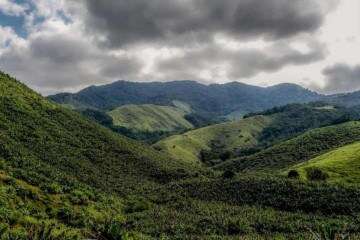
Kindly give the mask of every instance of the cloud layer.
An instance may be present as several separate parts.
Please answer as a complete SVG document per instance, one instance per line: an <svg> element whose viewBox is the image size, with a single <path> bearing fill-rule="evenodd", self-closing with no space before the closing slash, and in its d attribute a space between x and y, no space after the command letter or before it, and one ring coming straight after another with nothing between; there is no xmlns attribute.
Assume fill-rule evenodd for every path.
<svg viewBox="0 0 360 240"><path fill-rule="evenodd" d="M244 39L263 38L273 40L287 38L302 33L314 32L321 26L325 14L330 8L332 0L325 3L314 0L235 0L174 0L170 1L166 0L110 0L106 1L86 0L86 5L88 9L87 24L90 29L101 32L106 36L105 40L111 47L121 47L125 45L156 43L182 45L190 44L194 41L201 42L212 41L216 34L224 34L237 39Z"/></svg>
<svg viewBox="0 0 360 240"><path fill-rule="evenodd" d="M351 66L344 64L335 64L335 65L328 67L324 69L323 73L326 77L326 85L322 90L328 93L351 92L356 90L360 90L360 65Z"/></svg>
<svg viewBox="0 0 360 240"><path fill-rule="evenodd" d="M0 68L14 75L21 80L45 94L63 91L74 91L92 84L103 84L120 79L137 81L189 79L210 82L242 80L259 75L277 72L289 66L301 66L323 60L328 54L326 46L312 35L321 27L329 11L334 8L338 0L265 0L150 0L109 0L105 1L91 0L26 0L26 4L19 4L9 0L0 0L0 12L9 16L25 18L26 36L18 36L14 28L0 26Z"/></svg>

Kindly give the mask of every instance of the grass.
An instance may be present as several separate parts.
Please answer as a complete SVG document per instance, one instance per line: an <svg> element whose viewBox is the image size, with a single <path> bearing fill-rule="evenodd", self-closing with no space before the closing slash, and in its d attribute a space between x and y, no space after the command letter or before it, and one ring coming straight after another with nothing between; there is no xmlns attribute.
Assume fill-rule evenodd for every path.
<svg viewBox="0 0 360 240"><path fill-rule="evenodd" d="M234 159L217 166L214 168L225 170L241 171L248 170L270 170L272 171L287 168L291 166L311 159L335 148L343 146L360 140L360 122L355 121L345 123L311 130L292 139L280 143L250 156Z"/></svg>
<svg viewBox="0 0 360 240"><path fill-rule="evenodd" d="M48 101L7 75L0 74L0 156L13 166L21 169L19 175L23 175L31 182L50 182L58 179L74 178L95 187L110 191L114 191L124 194L129 191L159 182L170 180L174 177L193 172L193 167L186 166L182 161L168 161L168 156L162 154L148 146L118 135L107 129L84 118L79 114ZM36 177L32 176L35 171Z"/></svg>
<svg viewBox="0 0 360 240"><path fill-rule="evenodd" d="M216 144L224 146L224 150L229 150L233 151L239 148L250 147L257 145L258 141L257 139L263 128L271 122L271 117L256 116L251 118L246 119L235 122L229 122L210 126L190 131L180 135L175 135L160 141L155 146L163 151L168 153L175 159L182 160L191 163L200 164L200 152L203 150L211 150L213 144Z"/></svg>
<svg viewBox="0 0 360 240"><path fill-rule="evenodd" d="M113 119L114 126L118 126L127 128L132 130L153 132L158 131L169 132L176 131L180 129L190 129L194 126L183 117L187 114L187 112L179 108L167 106L161 106L149 104L145 105L128 105L122 106L108 113Z"/></svg>
<svg viewBox="0 0 360 240"><path fill-rule="evenodd" d="M306 179L306 169L311 168L316 168L320 169L325 172L329 175L328 182L335 183L356 184L360 184L360 141L352 144L336 149L312 159L306 162L292 167L291 169L299 170L298 171L303 179Z"/></svg>
<svg viewBox="0 0 360 240"><path fill-rule="evenodd" d="M84 118L79 114L48 101L7 75L0 73L0 240L61 240L106 239L190 239L312 239L310 230L317 231L322 228L349 233L355 239L359 238L360 192L357 186L351 186L291 180L281 177L268 176L261 173L236 175L226 179L215 172L174 159L147 146L118 135ZM211 146L215 143L235 147L239 144L248 145L257 144L257 138L262 128L272 121L269 117L257 116L243 121L212 126L209 131L200 132L195 136ZM343 132L350 136L355 131Z"/></svg>

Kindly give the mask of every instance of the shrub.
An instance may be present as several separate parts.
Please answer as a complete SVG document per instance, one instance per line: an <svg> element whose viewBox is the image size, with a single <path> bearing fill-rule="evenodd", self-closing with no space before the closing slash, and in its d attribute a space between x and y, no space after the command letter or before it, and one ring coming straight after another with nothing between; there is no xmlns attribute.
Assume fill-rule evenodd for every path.
<svg viewBox="0 0 360 240"><path fill-rule="evenodd" d="M70 200L73 204L84 205L88 204L90 200L90 196L91 194L86 191L77 190L73 190L75 191L72 191L70 196Z"/></svg>
<svg viewBox="0 0 360 240"><path fill-rule="evenodd" d="M226 170L223 174L222 177L225 179L230 179L234 178L235 174L234 172L230 170Z"/></svg>
<svg viewBox="0 0 360 240"><path fill-rule="evenodd" d="M290 170L288 173L288 178L296 179L299 178L300 175L299 174L296 170Z"/></svg>
<svg viewBox="0 0 360 240"><path fill-rule="evenodd" d="M123 233L124 235L123 227L124 229L125 218L119 214L112 219L108 225L107 234L107 235L109 238L110 239L123 239Z"/></svg>
<svg viewBox="0 0 360 240"><path fill-rule="evenodd" d="M228 234L231 235L247 234L251 232L252 232L252 228L250 227L248 223L240 221L232 221L228 223Z"/></svg>
<svg viewBox="0 0 360 240"><path fill-rule="evenodd" d="M148 201L144 199L131 199L126 202L125 213L129 213L142 212L149 209L151 207L151 203Z"/></svg>
<svg viewBox="0 0 360 240"><path fill-rule="evenodd" d="M28 238L26 230L22 227L18 227L11 229L9 232L9 239L12 240L27 240Z"/></svg>
<svg viewBox="0 0 360 240"><path fill-rule="evenodd" d="M47 184L44 186L43 187L46 192L52 194L59 194L63 193L63 189L62 188L59 184L55 183L50 183L52 184Z"/></svg>
<svg viewBox="0 0 360 240"><path fill-rule="evenodd" d="M324 181L330 176L327 173L318 168L307 168L306 170L307 178L308 180L315 181Z"/></svg>
<svg viewBox="0 0 360 240"><path fill-rule="evenodd" d="M232 157L232 153L229 151L227 151L221 154L220 155L220 159L223 161L225 161L231 158Z"/></svg>

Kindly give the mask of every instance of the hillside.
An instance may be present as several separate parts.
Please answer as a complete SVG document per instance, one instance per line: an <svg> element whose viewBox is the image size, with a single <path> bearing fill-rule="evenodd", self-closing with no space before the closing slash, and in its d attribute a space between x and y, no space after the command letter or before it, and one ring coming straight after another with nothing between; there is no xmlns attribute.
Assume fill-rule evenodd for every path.
<svg viewBox="0 0 360 240"><path fill-rule="evenodd" d="M286 168L295 164L303 162L315 157L335 148L343 146L360 140L360 122L348 122L342 124L311 130L301 135L289 140L282 142L264 150L250 156L240 158L229 161L215 167L218 169L236 171L253 170L268 170L272 171Z"/></svg>
<svg viewBox="0 0 360 240"><path fill-rule="evenodd" d="M225 173L219 173L174 159L147 146L118 135L84 118L79 114L48 101L7 75L1 73L0 78L0 239L29 240L140 239L245 239L312 239L314 233L329 231L336 233L348 233L356 239L360 230L357 217L360 212L359 201L360 191L352 186L333 186L326 183L309 183L261 173L229 176ZM264 127L273 122L269 116L254 116L235 123L229 127L216 125L213 133L218 141L212 148L219 143L253 145ZM233 128L242 130L234 133Z"/></svg>
<svg viewBox="0 0 360 240"><path fill-rule="evenodd" d="M170 154L173 158L193 163L201 163L201 153L209 152L213 152L220 148L222 152L231 151L235 151L240 148L249 148L258 145L258 138L262 130L272 121L270 117L256 116L251 118L246 119L235 122L229 122L221 124L213 125L187 132L181 135L172 136L161 141L155 144L155 148L160 149L165 152Z"/></svg>
<svg viewBox="0 0 360 240"><path fill-rule="evenodd" d="M309 104L292 104L281 107L277 107L266 111L247 115L243 120L214 125L198 129L164 139L157 143L155 147L168 153L175 158L189 162L202 162L212 166L219 164L230 159L251 155L281 142L297 136L309 130L343 122L359 119L359 113L358 109L350 109L330 106L323 103L313 103ZM263 159L259 157L258 161L265 161L268 159ZM280 155L286 155L286 152L279 152ZM260 155L255 155L251 157L262 156Z"/></svg>
<svg viewBox="0 0 360 240"><path fill-rule="evenodd" d="M196 112L204 116L212 116L217 117L231 115L242 115L251 112L264 110L276 106L284 105L289 103L314 101L319 99L321 95L315 93L293 84L283 84L267 88L252 86L236 82L225 84L219 84L205 85L192 81L178 81L162 83L158 82L144 83L119 81L108 85L98 86L92 86L74 94L64 93L48 97L54 101L63 104L71 105L76 108L94 108L100 110L111 110L120 106L130 104L152 104L168 106L173 106L175 101L179 101L188 105Z"/></svg>
<svg viewBox="0 0 360 240"><path fill-rule="evenodd" d="M326 181L334 183L343 183L360 184L360 142L355 142L357 143L350 144L331 151L310 160L301 164L291 167L291 169L297 170L302 178L307 179L307 169L319 169L323 172L328 175Z"/></svg>
<svg viewBox="0 0 360 240"><path fill-rule="evenodd" d="M137 131L141 131L156 132L156 131L171 132L179 130L191 129L194 126L184 118L187 113L181 109L173 107L167 106L161 106L149 104L143 105L124 105L107 113L112 117L114 126L123 127Z"/></svg>
<svg viewBox="0 0 360 240"><path fill-rule="evenodd" d="M127 192L146 185L178 178L189 173L190 168L180 162L174 161L169 161L167 157L149 147L115 134L99 125L85 119L79 114L61 107L48 101L7 75L1 73L0 78L0 157L4 158L9 165L21 169L17 172L22 178L37 184L46 184L56 179L63 181L70 177L107 191L113 191L123 194Z"/></svg>
<svg viewBox="0 0 360 240"><path fill-rule="evenodd" d="M331 104L333 104L341 106L355 106L360 105L360 91L356 91L356 92L340 94L338 94L326 96L323 97L323 101L325 101Z"/></svg>

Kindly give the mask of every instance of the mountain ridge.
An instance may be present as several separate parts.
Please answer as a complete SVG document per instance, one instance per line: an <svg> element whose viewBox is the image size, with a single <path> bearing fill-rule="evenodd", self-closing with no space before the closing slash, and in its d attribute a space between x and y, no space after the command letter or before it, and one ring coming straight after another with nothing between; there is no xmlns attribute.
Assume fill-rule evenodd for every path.
<svg viewBox="0 0 360 240"><path fill-rule="evenodd" d="M207 85L194 81L187 80L183 81L159 82L130 82L122 80L105 85L88 87L76 93L64 93L48 96L48 98L58 103L72 106L77 109L86 108L90 108L108 111L120 106L130 104L151 104L172 106L172 101L180 101L189 105L196 112L204 116L220 117L225 116L234 112L240 112L240 116L247 113L266 109L285 104L299 102L308 102L318 100L324 96L295 84L281 84L269 87L264 87L254 86L238 82L232 82L224 84L211 84Z"/></svg>

